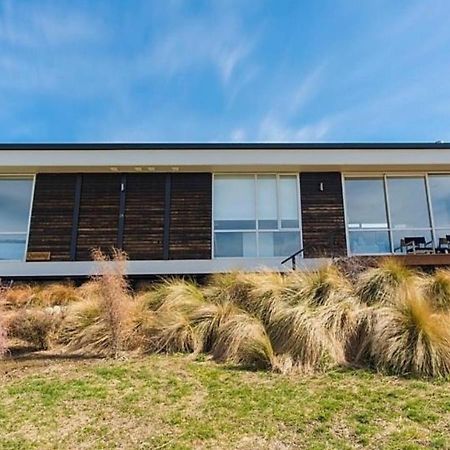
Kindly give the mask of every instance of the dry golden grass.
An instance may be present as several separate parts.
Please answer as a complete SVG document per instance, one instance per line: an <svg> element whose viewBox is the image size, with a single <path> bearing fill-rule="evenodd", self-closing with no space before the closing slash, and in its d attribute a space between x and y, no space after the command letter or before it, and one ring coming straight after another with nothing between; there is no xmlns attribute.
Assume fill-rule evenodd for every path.
<svg viewBox="0 0 450 450"><path fill-rule="evenodd" d="M436 377L447 377L450 373L450 315L446 312L436 312L433 307L415 288L411 287L404 289L396 302L376 309L374 321L368 338L370 342L370 355L376 367L394 374Z"/></svg>
<svg viewBox="0 0 450 450"><path fill-rule="evenodd" d="M53 308L42 309L36 308L26 308L10 312L7 322L8 338L18 339L25 342L33 347L37 350L45 350L49 348L52 340L61 322L63 315L62 310Z"/></svg>
<svg viewBox="0 0 450 450"><path fill-rule="evenodd" d="M79 300L80 298L76 287L72 284L67 282L61 283L54 283L38 285L32 285L20 283L14 284L8 289L5 289L2 296L5 306L10 309L29 307L45 307L65 305Z"/></svg>
<svg viewBox="0 0 450 450"><path fill-rule="evenodd" d="M229 301L226 301L221 303L208 303L199 307L189 315L189 320L197 336L197 340L198 344L196 350L198 352L210 353L214 349L219 335L219 331L224 323L232 317L242 312L238 307Z"/></svg>
<svg viewBox="0 0 450 450"><path fill-rule="evenodd" d="M380 263L378 267L368 269L367 271L361 273L356 284L356 292L360 299L368 305L393 302L405 286L417 285L421 283L422 276L418 273L407 267L397 260L393 258L386 258Z"/></svg>
<svg viewBox="0 0 450 450"><path fill-rule="evenodd" d="M243 313L234 314L219 327L217 339L213 348L213 356L216 360L261 369L265 369L273 367L274 361L274 353L270 339L262 323L256 318L242 312Z"/></svg>
<svg viewBox="0 0 450 450"><path fill-rule="evenodd" d="M40 288L18 285L1 293L3 304L9 305L11 338L21 338L37 348L52 347L57 341L62 351L103 356L116 356L123 351L201 353L213 355L216 360L284 372L321 370L335 366L355 364L403 375L443 377L450 373L450 314L447 310L450 287L450 270L439 270L432 276L426 276L405 267L390 258L379 265L359 274L355 288L339 269L331 264L310 272L297 271L284 274L263 271L256 273L233 272L211 276L203 286L186 279L172 278L164 280L134 294L129 291L125 276L126 255L116 251L112 261L99 252L94 255L99 267L99 275L77 289L68 283L48 285ZM66 304L59 309L59 316L42 305Z"/></svg>
<svg viewBox="0 0 450 450"><path fill-rule="evenodd" d="M65 346L67 350L75 352L83 352L107 356L117 356L124 347L124 343L127 339L126 332L130 329L125 326L130 319L129 317L132 310L132 304L125 275L126 255L122 252L114 249L112 260L98 250L93 252L93 258L98 263L99 273L89 284L88 290L83 293L84 300L69 305L66 317L62 324L58 334L59 342Z"/></svg>
<svg viewBox="0 0 450 450"><path fill-rule="evenodd" d="M425 278L422 285L424 294L437 309L446 310L450 310L450 269L437 269L434 274Z"/></svg>
<svg viewBox="0 0 450 450"><path fill-rule="evenodd" d="M325 265L319 269L308 271L309 270L291 272L288 280L288 284L291 295L291 302L297 304L306 304L312 307L318 307L330 303L336 303L342 299L353 295L352 287L349 281L342 274L337 267L330 265Z"/></svg>

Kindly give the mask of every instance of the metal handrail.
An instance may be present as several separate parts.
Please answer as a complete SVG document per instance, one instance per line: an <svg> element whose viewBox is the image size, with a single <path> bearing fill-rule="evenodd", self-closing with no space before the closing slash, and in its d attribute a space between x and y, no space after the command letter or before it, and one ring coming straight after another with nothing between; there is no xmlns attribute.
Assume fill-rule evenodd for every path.
<svg viewBox="0 0 450 450"><path fill-rule="evenodd" d="M305 248L302 248L288 257L282 261L281 260L281 264L285 264L287 262L291 260L292 262L292 270L295 270L296 268L296 257L302 253L304 252Z"/></svg>

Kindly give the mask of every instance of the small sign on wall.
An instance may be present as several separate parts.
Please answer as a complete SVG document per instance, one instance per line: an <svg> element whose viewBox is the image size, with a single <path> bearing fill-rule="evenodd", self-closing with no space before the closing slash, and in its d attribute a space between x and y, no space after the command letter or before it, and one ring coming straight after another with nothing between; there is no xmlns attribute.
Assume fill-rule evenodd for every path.
<svg viewBox="0 0 450 450"><path fill-rule="evenodd" d="M32 251L34 252L27 252L27 261L50 261L50 256L51 256L50 252L38 252Z"/></svg>

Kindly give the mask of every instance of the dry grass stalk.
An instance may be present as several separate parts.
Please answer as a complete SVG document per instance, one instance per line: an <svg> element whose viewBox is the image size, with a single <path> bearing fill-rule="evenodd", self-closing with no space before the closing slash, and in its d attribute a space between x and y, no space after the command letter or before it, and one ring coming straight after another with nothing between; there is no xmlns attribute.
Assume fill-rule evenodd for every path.
<svg viewBox="0 0 450 450"><path fill-rule="evenodd" d="M116 357L123 348L126 338L125 333L128 329L126 325L131 307L127 281L125 276L126 256L121 250L113 249L113 258L108 258L99 250L93 251L93 258L99 265L99 274L94 277L89 285L90 296L83 294L84 299L69 306L67 312L67 316L62 325L59 335L60 342L64 344L71 351L84 352Z"/></svg>

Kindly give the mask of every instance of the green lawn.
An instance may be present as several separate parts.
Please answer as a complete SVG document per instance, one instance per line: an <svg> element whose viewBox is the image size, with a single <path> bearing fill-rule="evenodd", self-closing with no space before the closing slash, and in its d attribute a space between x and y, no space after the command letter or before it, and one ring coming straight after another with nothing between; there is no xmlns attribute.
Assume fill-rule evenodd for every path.
<svg viewBox="0 0 450 450"><path fill-rule="evenodd" d="M152 356L144 358L113 361L90 359L58 359L42 355L0 362L0 449L93 448L125 448L178 449L201 448L246 449L280 449L293 448L326 449L366 448L381 449L450 448L450 386L448 382L410 380L383 376L365 371L337 371L325 374L284 376L265 372L250 372L219 366L209 361L197 362L181 356Z"/></svg>

